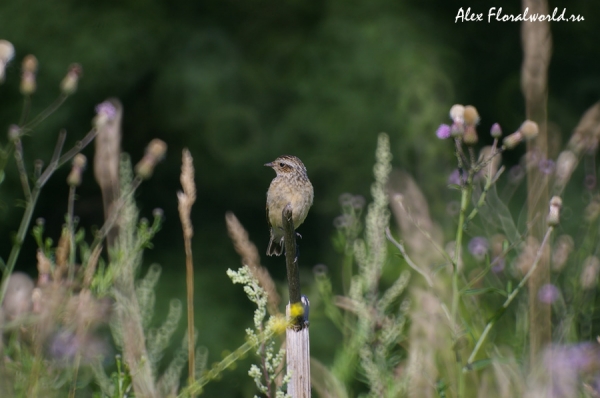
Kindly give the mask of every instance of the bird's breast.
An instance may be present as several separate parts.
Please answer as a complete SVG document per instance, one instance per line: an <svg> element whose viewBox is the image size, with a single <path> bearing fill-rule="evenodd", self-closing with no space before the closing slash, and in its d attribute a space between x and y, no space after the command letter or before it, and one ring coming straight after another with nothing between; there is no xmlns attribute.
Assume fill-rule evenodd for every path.
<svg viewBox="0 0 600 398"><path fill-rule="evenodd" d="M275 178L272 182L267 194L267 206L269 210L269 220L272 226L278 227L282 227L282 212L285 206L289 203L291 204L295 229L304 221L313 202L313 188L309 181L288 181Z"/></svg>

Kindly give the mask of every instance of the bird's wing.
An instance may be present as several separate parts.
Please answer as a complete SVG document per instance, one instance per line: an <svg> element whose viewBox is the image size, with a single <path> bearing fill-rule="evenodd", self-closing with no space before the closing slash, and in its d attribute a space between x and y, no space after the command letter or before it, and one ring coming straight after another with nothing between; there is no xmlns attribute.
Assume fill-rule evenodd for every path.
<svg viewBox="0 0 600 398"><path fill-rule="evenodd" d="M267 203L266 210L266 217L267 223L269 227L270 229L271 227L271 225L269 215L269 210L268 205Z"/></svg>

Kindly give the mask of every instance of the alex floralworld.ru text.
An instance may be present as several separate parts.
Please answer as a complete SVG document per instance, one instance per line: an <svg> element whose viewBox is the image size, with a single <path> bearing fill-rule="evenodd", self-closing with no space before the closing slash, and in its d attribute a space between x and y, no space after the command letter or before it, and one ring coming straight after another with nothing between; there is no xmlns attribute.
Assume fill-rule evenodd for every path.
<svg viewBox="0 0 600 398"><path fill-rule="evenodd" d="M578 15L573 15L565 16L566 10L565 7L559 15L558 8L554 8L552 14L529 13L529 8L526 8L521 14L502 14L502 7L492 7L488 10L487 19L488 24L493 21L504 22L520 22L524 21L537 22L535 21L567 22L571 21L576 22L583 21L585 17ZM460 22L483 22L484 13L472 13L470 7L465 11L461 6L455 18L455 23Z"/></svg>

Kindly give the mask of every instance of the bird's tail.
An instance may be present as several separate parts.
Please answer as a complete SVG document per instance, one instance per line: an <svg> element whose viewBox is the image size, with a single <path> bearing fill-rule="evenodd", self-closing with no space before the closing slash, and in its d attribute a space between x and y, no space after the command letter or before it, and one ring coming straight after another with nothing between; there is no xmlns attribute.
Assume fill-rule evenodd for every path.
<svg viewBox="0 0 600 398"><path fill-rule="evenodd" d="M267 256L280 256L283 252L283 238L279 239L275 239L271 236L267 250Z"/></svg>

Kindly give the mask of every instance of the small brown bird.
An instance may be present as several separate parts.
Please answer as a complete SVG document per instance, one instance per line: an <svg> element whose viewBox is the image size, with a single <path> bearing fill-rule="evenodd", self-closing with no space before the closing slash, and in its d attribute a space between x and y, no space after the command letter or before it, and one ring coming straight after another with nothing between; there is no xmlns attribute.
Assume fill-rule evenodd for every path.
<svg viewBox="0 0 600 398"><path fill-rule="evenodd" d="M306 168L300 159L294 156L288 155L284 155L271 162L264 165L273 168L277 175L272 181L268 190L266 207L267 219L270 229L270 241L267 250L267 255L270 256L274 255L278 256L282 254L284 235L282 217L282 212L285 206L290 202L292 209L292 216L294 228L298 228L304 221L313 202L314 193L312 184L308 178Z"/></svg>

